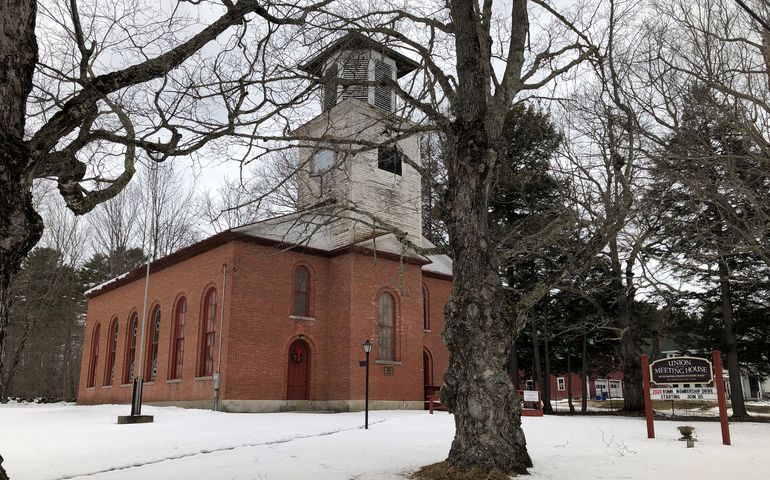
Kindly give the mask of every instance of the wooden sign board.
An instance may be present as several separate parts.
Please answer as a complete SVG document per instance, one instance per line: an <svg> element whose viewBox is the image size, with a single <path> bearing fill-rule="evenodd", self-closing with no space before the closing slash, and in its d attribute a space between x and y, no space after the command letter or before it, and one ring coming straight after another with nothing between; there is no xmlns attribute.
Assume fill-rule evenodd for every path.
<svg viewBox="0 0 770 480"><path fill-rule="evenodd" d="M723 445L730 445L731 441L727 413L727 407L721 352L712 351L713 369L712 363L700 358L692 357L674 357L660 360L650 363L648 355L642 355L641 360L646 423L648 438L655 438L652 398L668 400L703 400L713 398L715 389L718 403ZM663 388L658 385L675 384L705 384L713 382L714 388L687 387L679 388ZM653 383L657 384L654 388Z"/></svg>
<svg viewBox="0 0 770 480"><path fill-rule="evenodd" d="M711 362L705 359L694 357L683 356L681 357L673 357L662 359L655 361L650 364L650 375L651 383L655 385L694 384L708 384L713 382L713 371Z"/></svg>

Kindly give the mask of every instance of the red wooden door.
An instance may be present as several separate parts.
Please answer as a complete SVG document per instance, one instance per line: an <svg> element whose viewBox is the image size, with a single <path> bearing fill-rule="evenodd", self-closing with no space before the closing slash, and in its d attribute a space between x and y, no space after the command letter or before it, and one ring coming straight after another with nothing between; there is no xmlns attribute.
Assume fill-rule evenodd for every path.
<svg viewBox="0 0 770 480"><path fill-rule="evenodd" d="M310 350L307 344L301 340L296 340L291 344L288 354L287 396L287 400L309 400L309 372Z"/></svg>

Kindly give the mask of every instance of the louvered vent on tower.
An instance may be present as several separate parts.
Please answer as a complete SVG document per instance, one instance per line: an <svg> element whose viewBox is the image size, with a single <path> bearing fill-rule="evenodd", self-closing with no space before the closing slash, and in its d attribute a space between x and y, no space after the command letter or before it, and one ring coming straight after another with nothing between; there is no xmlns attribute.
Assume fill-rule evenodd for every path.
<svg viewBox="0 0 770 480"><path fill-rule="evenodd" d="M369 60L368 52L364 51L351 51L349 54L343 57L343 61L342 78L354 82L365 82L368 80ZM350 97L359 99L363 101L368 101L368 86L364 84L356 85L347 85L343 87L342 98Z"/></svg>
<svg viewBox="0 0 770 480"><path fill-rule="evenodd" d="M328 67L324 73L323 94L323 109L326 110L335 105L337 101L337 86L338 70L336 64L333 64Z"/></svg>
<svg viewBox="0 0 770 480"><path fill-rule="evenodd" d="M395 111L395 97L392 84L372 85L383 80L394 82L399 78L419 68L419 64L398 52L358 33L351 32L329 45L320 53L299 68L318 77L322 86L322 110L327 110L337 104L341 98L355 98L369 103L388 112Z"/></svg>
<svg viewBox="0 0 770 480"><path fill-rule="evenodd" d="M374 105L389 112L393 112L393 92L391 86L381 85L376 85L374 91ZM393 75L391 66L380 60L374 60L374 78L375 82L380 82L384 80L393 80Z"/></svg>

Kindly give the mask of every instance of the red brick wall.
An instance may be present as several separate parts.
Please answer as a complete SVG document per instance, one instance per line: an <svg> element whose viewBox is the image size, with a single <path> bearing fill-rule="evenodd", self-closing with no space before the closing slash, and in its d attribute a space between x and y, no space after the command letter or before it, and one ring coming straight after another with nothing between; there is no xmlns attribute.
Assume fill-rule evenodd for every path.
<svg viewBox="0 0 770 480"><path fill-rule="evenodd" d="M423 397L423 349L429 350L433 361L434 383L440 386L448 363L448 353L440 337L444 325L442 312L452 284L448 280L423 277L420 264L401 264L396 260L359 252L350 252L330 258L297 251L286 251L243 241L234 241L152 274L150 285L150 302L161 305L162 317L159 350L158 380L145 386L145 401L171 401L210 400L214 394L211 379L196 379L204 292L211 286L221 290L223 262L229 266L226 295L221 398L229 400L285 400L290 344L301 336L310 348L309 400L339 400L362 399L364 392L364 369L357 363L364 358L362 344L368 337L374 344L370 374L370 398L377 400L404 400L421 401ZM116 314L120 322L116 376L120 384L125 357L126 327L131 311L141 311L144 280L138 280L93 298L89 303L79 395L79 403L130 402L131 385L103 387L109 321ZM383 291L391 292L396 302L396 364L377 363L377 299ZM182 294L188 302L182 381L168 381L174 304ZM297 265L305 265L310 273L310 318L292 318L293 274ZM102 322L99 365L94 389L85 388L90 357L91 335L96 321ZM423 331L422 298L423 282L430 292L431 331ZM219 315L217 311L217 335L219 331Z"/></svg>
<svg viewBox="0 0 770 480"><path fill-rule="evenodd" d="M161 307L161 324L158 354L158 369L156 382L145 383L144 400L149 401L207 400L213 398L213 387L211 379L195 380L197 372L201 313L204 293L212 286L216 289L221 303L222 263L231 264L233 245L226 244L163 270L151 274L148 298L148 317L157 304ZM104 403L131 403L131 384L121 385L125 366L129 316L135 311L141 318L144 290L144 278L89 299L83 347L82 373L79 384L78 402L83 404ZM170 373L170 351L174 308L176 300L183 295L187 298L187 308L182 381L168 380ZM117 346L115 382L110 388L103 386L106 373L106 360L109 321L115 317L119 320L119 330ZM100 336L100 350L94 388L86 388L87 373L91 357L92 335L97 322L101 323ZM139 362L139 351L140 335L137 335L136 361ZM229 298L225 298L225 317L227 319ZM226 356L227 350L226 344L223 349ZM227 324L224 337L227 338ZM150 338L145 338L146 346Z"/></svg>

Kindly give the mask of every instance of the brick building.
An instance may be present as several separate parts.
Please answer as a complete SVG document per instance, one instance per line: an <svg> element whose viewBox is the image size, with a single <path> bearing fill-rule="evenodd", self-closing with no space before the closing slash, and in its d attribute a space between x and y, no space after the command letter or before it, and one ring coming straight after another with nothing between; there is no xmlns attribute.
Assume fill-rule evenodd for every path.
<svg viewBox="0 0 770 480"><path fill-rule="evenodd" d="M383 79L396 80L418 68L411 60L362 36L348 34L302 67L322 83L322 112L293 133L300 140L299 211L226 231L150 263L146 319L142 317L146 269L142 267L87 292L89 298L78 403L130 403L134 376L144 376L144 402L210 408L218 385L218 407L226 411L345 410L364 408L363 341L372 340L370 390L371 408L423 408L425 397L440 385L448 364L448 352L439 335L444 326L443 310L451 288L452 261L444 255L423 255L422 250L433 247L421 234L421 178L414 166L420 166L419 137L399 134L411 124L395 115L396 96ZM370 81L372 86L344 86L350 79Z"/></svg>

